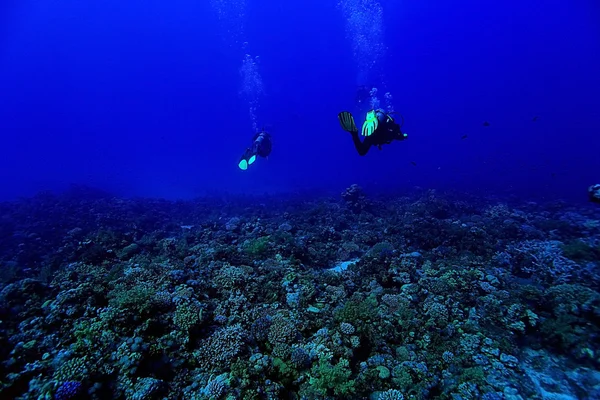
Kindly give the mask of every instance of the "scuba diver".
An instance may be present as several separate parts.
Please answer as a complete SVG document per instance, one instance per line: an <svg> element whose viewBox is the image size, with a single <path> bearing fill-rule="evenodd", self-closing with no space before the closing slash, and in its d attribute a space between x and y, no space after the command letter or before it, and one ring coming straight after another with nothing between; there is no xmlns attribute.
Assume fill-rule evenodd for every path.
<svg viewBox="0 0 600 400"><path fill-rule="evenodd" d="M253 143L251 148L247 148L240 160L238 166L241 170L245 170L252 164L256 161L256 157L258 156L266 158L270 155L272 148L271 135L264 130L257 133L253 138Z"/></svg>
<svg viewBox="0 0 600 400"><path fill-rule="evenodd" d="M376 145L381 151L381 146L385 144L389 144L395 140L403 141L409 136L401 131L401 125L396 122L392 116L381 109L376 109L368 112L360 134L366 138L362 142L359 136L358 131L351 112L342 112L337 115L342 128L352 134L352 139L356 149L361 156L366 155L372 145Z"/></svg>

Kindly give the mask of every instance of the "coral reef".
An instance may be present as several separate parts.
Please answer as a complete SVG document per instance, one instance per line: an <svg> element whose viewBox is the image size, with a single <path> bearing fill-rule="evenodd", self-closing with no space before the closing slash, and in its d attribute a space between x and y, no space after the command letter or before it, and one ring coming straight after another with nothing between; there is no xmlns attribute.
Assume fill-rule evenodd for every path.
<svg viewBox="0 0 600 400"><path fill-rule="evenodd" d="M546 204L419 190L399 196L368 194L355 184L338 196L267 196L259 198L205 198L184 202L144 199L128 200L81 188L61 194L44 193L0 206L0 398L31 399L316 399L488 399L600 398L600 209L554 202Z"/></svg>

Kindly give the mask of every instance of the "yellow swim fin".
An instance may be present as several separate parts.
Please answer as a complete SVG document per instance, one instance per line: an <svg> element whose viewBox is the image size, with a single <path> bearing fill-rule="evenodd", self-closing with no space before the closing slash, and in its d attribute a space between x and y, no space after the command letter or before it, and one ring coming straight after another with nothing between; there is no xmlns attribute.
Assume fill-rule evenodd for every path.
<svg viewBox="0 0 600 400"><path fill-rule="evenodd" d="M356 127L354 119L351 113L349 112L342 112L338 114L338 118L341 125L344 130L351 133L357 133L358 131L357 127Z"/></svg>
<svg viewBox="0 0 600 400"><path fill-rule="evenodd" d="M365 136L371 136L375 131L378 127L378 121L376 113L374 110L372 110L368 112L362 127L362 135Z"/></svg>

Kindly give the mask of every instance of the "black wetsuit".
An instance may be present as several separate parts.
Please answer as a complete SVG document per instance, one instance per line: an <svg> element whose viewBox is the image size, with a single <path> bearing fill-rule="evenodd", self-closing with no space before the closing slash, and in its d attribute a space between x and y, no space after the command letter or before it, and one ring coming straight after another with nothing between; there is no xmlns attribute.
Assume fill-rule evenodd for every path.
<svg viewBox="0 0 600 400"><path fill-rule="evenodd" d="M351 132L353 142L358 153L362 156L366 155L371 146L377 146L381 149L382 145L390 143L395 140L403 140L407 137L402 133L400 125L390 118L389 119L387 114L380 110L377 110L377 117L379 122L376 130L369 136L368 136L361 142L358 131Z"/></svg>
<svg viewBox="0 0 600 400"><path fill-rule="evenodd" d="M253 139L253 143L252 152L257 155L264 158L268 157L270 155L272 148L271 135L264 131L256 134Z"/></svg>
<svg viewBox="0 0 600 400"><path fill-rule="evenodd" d="M271 152L272 148L271 135L268 133L263 131L256 134L253 138L253 143L251 148L247 148L240 160L240 161L245 160L250 164L250 159L254 156L259 156L265 158L269 156Z"/></svg>

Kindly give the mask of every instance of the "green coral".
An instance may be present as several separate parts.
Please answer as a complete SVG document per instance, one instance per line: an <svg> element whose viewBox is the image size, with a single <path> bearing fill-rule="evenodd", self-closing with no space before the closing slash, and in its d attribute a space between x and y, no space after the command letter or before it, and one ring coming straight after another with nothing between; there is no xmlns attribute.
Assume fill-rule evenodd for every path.
<svg viewBox="0 0 600 400"><path fill-rule="evenodd" d="M129 309L135 312L142 313L146 313L150 312L153 306L153 301L156 290L148 284L140 284L129 288L124 285L117 285L114 290L109 293L109 304L119 309Z"/></svg>
<svg viewBox="0 0 600 400"><path fill-rule="evenodd" d="M388 379L390 376L390 371L387 367L383 366L378 366L376 369L378 373L378 377L383 380Z"/></svg>
<svg viewBox="0 0 600 400"><path fill-rule="evenodd" d="M414 383L412 376L407 368L403 366L398 366L393 369L392 376L392 385L402 391L406 391L412 387Z"/></svg>
<svg viewBox="0 0 600 400"><path fill-rule="evenodd" d="M74 358L63 363L58 368L54 373L54 378L57 382L76 381L81 381L86 377L88 373L87 363L86 356L82 358Z"/></svg>
<svg viewBox="0 0 600 400"><path fill-rule="evenodd" d="M252 382L253 375L252 377L251 373L253 370L251 363L240 359L235 361L231 364L230 371L232 379L237 380L238 384L241 388L245 388L249 386Z"/></svg>
<svg viewBox="0 0 600 400"><path fill-rule="evenodd" d="M73 335L76 340L72 346L72 350L84 352L92 350L101 351L116 339L116 335L113 328L112 330L107 323L97 318L92 318L94 319L77 321L74 326Z"/></svg>
<svg viewBox="0 0 600 400"><path fill-rule="evenodd" d="M483 368L479 366L473 367L464 369L459 379L459 383L463 382L472 383L479 385L484 385L485 381L486 374Z"/></svg>
<svg viewBox="0 0 600 400"><path fill-rule="evenodd" d="M578 284L561 284L553 287L547 290L546 294L547 302L553 306L554 313L570 313L579 314L582 308L593 310L596 307L600 305L600 294L592 289Z"/></svg>
<svg viewBox="0 0 600 400"><path fill-rule="evenodd" d="M203 311L201 307L194 303L182 302L177 305L175 313L173 317L173 323L180 329L185 332L188 332L198 325L202 320L202 315Z"/></svg>
<svg viewBox="0 0 600 400"><path fill-rule="evenodd" d="M269 244L270 238L269 236L266 236L250 240L245 243L244 250L246 253L252 256L262 256L266 254L269 248Z"/></svg>
<svg viewBox="0 0 600 400"><path fill-rule="evenodd" d="M244 267L239 267L226 265L218 271L213 278L213 282L216 287L220 288L231 289L237 287L242 287L247 280L251 272L250 268Z"/></svg>
<svg viewBox="0 0 600 400"><path fill-rule="evenodd" d="M140 251L140 248L138 244L134 243L132 243L120 250L117 254L118 257L123 260L129 259Z"/></svg>
<svg viewBox="0 0 600 400"><path fill-rule="evenodd" d="M570 284L565 284L550 288L546 293L545 303L550 309L550 314L541 320L540 328L542 341L547 344L558 347L563 351L570 353L579 359L594 359L587 350L587 346L600 334L600 327L596 324L590 324L588 315L592 315L600 304L600 294L592 289L580 285Z"/></svg>
<svg viewBox="0 0 600 400"><path fill-rule="evenodd" d="M394 250L394 246L389 242L385 241L384 242L380 242L376 244L372 247L368 253L369 256L376 258L383 258L389 255L391 255Z"/></svg>
<svg viewBox="0 0 600 400"><path fill-rule="evenodd" d="M374 321L377 319L377 312L378 302L376 296L372 294L363 300L360 300L359 296L354 296L344 303L343 307L337 310L336 311L334 316L337 321L350 323L357 327L361 327Z"/></svg>
<svg viewBox="0 0 600 400"><path fill-rule="evenodd" d="M355 385L355 381L350 379L351 373L348 360L342 359L335 365L330 364L327 360L321 359L320 360L319 364L313 367L310 382L317 391L323 395L347 396L354 393Z"/></svg>
<svg viewBox="0 0 600 400"><path fill-rule="evenodd" d="M268 337L269 343L273 346L279 343L290 344L294 341L298 333L297 327L293 321L282 314L277 314L272 320L271 324L269 328Z"/></svg>
<svg viewBox="0 0 600 400"><path fill-rule="evenodd" d="M280 358L273 358L273 366L276 374L280 382L284 384L284 385L288 385L292 383L296 379L298 374L295 368L294 368Z"/></svg>

